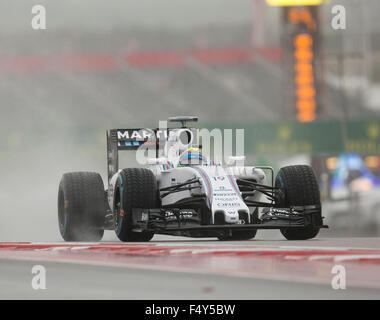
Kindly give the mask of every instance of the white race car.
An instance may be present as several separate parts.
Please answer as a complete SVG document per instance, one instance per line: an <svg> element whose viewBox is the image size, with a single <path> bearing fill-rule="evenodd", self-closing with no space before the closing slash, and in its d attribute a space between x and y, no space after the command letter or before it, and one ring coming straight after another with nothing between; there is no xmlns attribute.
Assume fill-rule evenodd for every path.
<svg viewBox="0 0 380 320"><path fill-rule="evenodd" d="M325 227L321 213L320 193L315 175L311 167L304 165L289 166L281 168L274 181L273 169L269 167L251 166L243 166L241 157L230 157L226 164L208 159L201 151L196 139L197 129L186 127L187 121L197 121L197 117L171 117L169 121L182 123L181 127L162 130L156 129L112 129L107 132L108 187L105 191L101 175L91 172L73 172L64 174L59 185L58 200L58 216L60 232L65 241L100 241L105 230L115 230L117 237L122 241L149 241L156 234L162 234L195 237L216 237L221 240L246 240L254 238L258 229L279 229L287 240L303 240L313 238L317 235L320 229ZM146 168L133 168L119 169L118 155L120 150L136 150L142 146L155 151L155 157L149 158ZM266 172L271 172L271 185L266 184L267 176ZM159 156L159 149L164 153Z"/></svg>

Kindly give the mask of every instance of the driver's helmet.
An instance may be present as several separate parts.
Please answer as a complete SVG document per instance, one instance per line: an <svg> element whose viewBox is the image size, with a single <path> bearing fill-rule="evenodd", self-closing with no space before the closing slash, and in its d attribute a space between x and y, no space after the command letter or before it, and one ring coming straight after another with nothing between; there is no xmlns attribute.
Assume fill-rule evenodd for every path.
<svg viewBox="0 0 380 320"><path fill-rule="evenodd" d="M195 165L200 165L207 164L208 162L207 158L201 153L199 148L189 148L183 152L180 156L179 158L178 165L179 167Z"/></svg>

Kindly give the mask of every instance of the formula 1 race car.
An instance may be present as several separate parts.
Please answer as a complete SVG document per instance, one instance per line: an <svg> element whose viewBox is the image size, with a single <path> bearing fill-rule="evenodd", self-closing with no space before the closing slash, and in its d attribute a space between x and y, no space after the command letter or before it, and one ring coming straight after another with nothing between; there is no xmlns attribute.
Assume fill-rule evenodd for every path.
<svg viewBox="0 0 380 320"><path fill-rule="evenodd" d="M73 172L64 174L59 185L58 200L58 216L60 233L65 241L100 241L105 230L115 230L117 237L122 241L150 241L155 234L161 234L194 237L215 237L221 240L246 240L254 238L258 229L279 229L287 240L303 240L314 238L321 228L328 227L323 224L319 189L315 175L311 167L304 165L294 165L281 168L274 180L274 170L270 167L241 165L242 157L230 157L223 165L221 161L211 160L202 154L196 129L186 127L188 121L197 121L197 117L172 117L168 121L181 123L180 127L162 129L112 129L107 132L108 189L104 191L104 185L100 174L91 172ZM154 152L154 156L148 159L145 168L133 168L119 169L119 150L137 150L143 146ZM271 184L266 183L269 172Z"/></svg>

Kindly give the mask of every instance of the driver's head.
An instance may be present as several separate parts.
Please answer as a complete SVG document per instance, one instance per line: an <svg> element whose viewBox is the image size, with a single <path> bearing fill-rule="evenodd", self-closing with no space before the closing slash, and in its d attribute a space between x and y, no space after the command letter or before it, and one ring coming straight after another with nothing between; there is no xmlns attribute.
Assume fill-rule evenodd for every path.
<svg viewBox="0 0 380 320"><path fill-rule="evenodd" d="M207 158L201 153L199 148L189 148L186 150L180 155L178 165L180 167L185 166L206 164L207 162Z"/></svg>

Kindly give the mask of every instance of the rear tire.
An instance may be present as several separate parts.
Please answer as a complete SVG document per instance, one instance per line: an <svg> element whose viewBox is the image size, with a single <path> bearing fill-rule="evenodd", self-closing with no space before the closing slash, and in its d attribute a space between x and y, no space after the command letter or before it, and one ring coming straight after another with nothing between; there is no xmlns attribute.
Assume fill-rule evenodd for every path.
<svg viewBox="0 0 380 320"><path fill-rule="evenodd" d="M281 168L276 178L275 186L280 188L280 192L278 193L279 203L281 207L314 205L320 205L320 192L315 174L312 168L306 165L294 165ZM316 237L321 227L312 225L304 228L295 228L281 229L281 232L286 239L291 240L307 240Z"/></svg>
<svg viewBox="0 0 380 320"><path fill-rule="evenodd" d="M104 193L104 185L101 177L98 173L90 172L74 172L70 173L65 173L62 178L59 186L58 197L58 213L59 227L62 238L66 241L100 241L104 233L103 226L106 209Z"/></svg>
<svg viewBox="0 0 380 320"><path fill-rule="evenodd" d="M157 208L158 198L156 177L155 177L151 170L140 168L128 168L120 172L116 186L116 218L115 231L117 236L121 241L134 242L145 242L150 241L153 237L155 233L146 231L140 232L133 231L132 220L132 208L139 208L146 209L153 208Z"/></svg>

